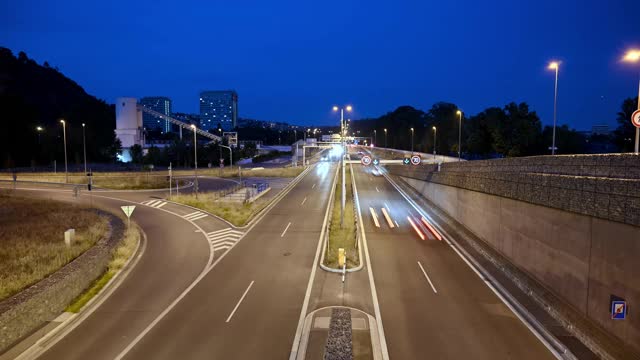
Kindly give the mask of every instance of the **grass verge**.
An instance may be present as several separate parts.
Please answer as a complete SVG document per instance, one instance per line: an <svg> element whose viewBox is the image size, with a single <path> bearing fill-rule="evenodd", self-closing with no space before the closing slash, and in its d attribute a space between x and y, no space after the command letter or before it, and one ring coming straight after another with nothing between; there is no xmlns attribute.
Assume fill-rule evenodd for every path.
<svg viewBox="0 0 640 360"><path fill-rule="evenodd" d="M215 192L198 193L198 198L193 194L173 196L171 200L176 202L194 207L208 212L218 216L230 222L235 226L244 226L270 202L261 198L250 204L237 203L233 202L216 201L220 199L220 195Z"/></svg>
<svg viewBox="0 0 640 360"><path fill-rule="evenodd" d="M93 186L103 188L117 190L133 190L156 189L163 189L168 188L168 172L111 172L99 173L95 172L92 181ZM65 177L64 173L17 173L17 181L29 181L59 183L65 183ZM69 173L68 180L68 184L80 184L85 185L89 182L89 178L83 174ZM12 180L11 174L0 175L1 180ZM187 180L179 179L179 186L186 184ZM175 178L171 184L175 187Z"/></svg>
<svg viewBox="0 0 640 360"><path fill-rule="evenodd" d="M353 196L352 180L349 166L345 166L345 170L346 200L344 212L344 222L341 227L341 214L342 182L342 177L339 173L336 190L331 212L331 223L329 229L329 244L327 252L324 259L324 265L333 268L338 268L338 249L341 248L345 249L347 260L347 268L352 268L359 265L358 252L356 248L357 237L356 236L356 229Z"/></svg>
<svg viewBox="0 0 640 360"><path fill-rule="evenodd" d="M10 297L54 272L70 262L92 246L108 232L108 220L91 209L50 200L38 199L9 195L5 192L0 192L0 300ZM76 228L76 241L68 248L64 242L64 231L70 228Z"/></svg>
<svg viewBox="0 0 640 360"><path fill-rule="evenodd" d="M134 224L125 231L124 237L121 243L113 252L113 257L110 262L107 269L84 293L79 296L67 307L65 311L75 313L79 312L95 295L99 293L102 289L124 266L128 260L133 254L140 240L140 229Z"/></svg>

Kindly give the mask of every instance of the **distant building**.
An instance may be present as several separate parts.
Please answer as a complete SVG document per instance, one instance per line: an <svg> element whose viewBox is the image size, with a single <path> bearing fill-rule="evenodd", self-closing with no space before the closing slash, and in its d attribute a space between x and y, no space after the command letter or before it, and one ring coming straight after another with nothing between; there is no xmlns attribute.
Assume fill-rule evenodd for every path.
<svg viewBox="0 0 640 360"><path fill-rule="evenodd" d="M142 97L139 102L143 106L168 116L172 115L171 106L171 100L167 97ZM167 133L172 131L172 125L167 119L160 119L150 114L143 113L143 127L148 131L155 130L159 130L163 133Z"/></svg>
<svg viewBox="0 0 640 360"><path fill-rule="evenodd" d="M200 124L200 118L199 114L176 113L175 113L174 112L172 117L176 119L186 123L195 125L199 128L201 127Z"/></svg>
<svg viewBox="0 0 640 360"><path fill-rule="evenodd" d="M215 130L220 126L225 131L232 131L237 125L238 103L238 96L236 92L231 89L226 91L204 91L200 93L200 125L203 130Z"/></svg>

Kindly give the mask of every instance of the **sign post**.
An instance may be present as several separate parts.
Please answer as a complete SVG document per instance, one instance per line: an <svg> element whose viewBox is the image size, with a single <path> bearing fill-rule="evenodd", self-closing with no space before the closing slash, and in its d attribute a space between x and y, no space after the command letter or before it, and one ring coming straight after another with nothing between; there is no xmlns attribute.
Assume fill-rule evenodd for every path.
<svg viewBox="0 0 640 360"><path fill-rule="evenodd" d="M130 217L134 210L136 206L134 205L130 205L128 206L121 206L121 208L127 217L128 221L128 223L127 227L129 228L130 224Z"/></svg>
<svg viewBox="0 0 640 360"><path fill-rule="evenodd" d="M636 127L635 146L634 151L635 149L635 153L638 153L640 150L639 148L640 144L640 109L637 109L632 115L631 120L632 124Z"/></svg>

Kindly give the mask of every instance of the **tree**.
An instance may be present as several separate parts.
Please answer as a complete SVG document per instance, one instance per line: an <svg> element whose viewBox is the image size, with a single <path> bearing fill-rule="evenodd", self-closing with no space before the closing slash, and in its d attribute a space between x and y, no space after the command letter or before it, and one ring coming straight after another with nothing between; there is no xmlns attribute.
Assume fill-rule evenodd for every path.
<svg viewBox="0 0 640 360"><path fill-rule="evenodd" d="M618 126L614 133L614 142L619 147L621 152L630 152L634 151L635 137L635 128L631 122L632 113L638 108L638 97L625 99L621 105L621 110L617 115Z"/></svg>
<svg viewBox="0 0 640 360"><path fill-rule="evenodd" d="M132 161L135 164L141 164L143 159L143 151L142 147L138 144L134 144L129 150Z"/></svg>
<svg viewBox="0 0 640 360"><path fill-rule="evenodd" d="M586 149L587 141L586 137L575 130L568 127L569 126L565 124L556 127L556 148L557 146L556 154L578 154L585 153ZM553 126L545 126L542 135L542 141L543 147L541 150L540 154L550 154L550 150L547 148L552 144L553 132Z"/></svg>

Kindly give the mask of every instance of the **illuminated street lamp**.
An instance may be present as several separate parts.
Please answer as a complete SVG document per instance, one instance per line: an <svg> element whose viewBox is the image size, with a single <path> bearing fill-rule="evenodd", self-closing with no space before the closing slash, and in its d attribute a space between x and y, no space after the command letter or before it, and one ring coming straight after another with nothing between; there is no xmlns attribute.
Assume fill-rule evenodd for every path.
<svg viewBox="0 0 640 360"><path fill-rule="evenodd" d="M410 128L411 134L411 151L413 154L414 148L414 128L412 128L414 127Z"/></svg>
<svg viewBox="0 0 640 360"><path fill-rule="evenodd" d="M551 152L552 150L552 155L555 155L556 146L555 145L556 130L557 112L557 103L558 87L558 83L559 61L553 61L549 64L548 69L555 70L555 76L554 99L554 105L553 120L552 143Z"/></svg>
<svg viewBox="0 0 640 360"><path fill-rule="evenodd" d="M198 196L198 185L197 164L197 134L196 130L197 130L196 126L193 124L190 126L193 132L194 138L194 162L195 166L194 169L195 185L194 183L195 190L196 200Z"/></svg>
<svg viewBox="0 0 640 360"><path fill-rule="evenodd" d="M432 126L432 128L434 135L434 147L433 151L434 155L434 161L436 158L436 142L437 130L436 126Z"/></svg>
<svg viewBox="0 0 640 360"><path fill-rule="evenodd" d="M388 129L384 128L385 140L385 148L387 148L387 130Z"/></svg>
<svg viewBox="0 0 640 360"><path fill-rule="evenodd" d="M61 119L60 121L63 127L63 134L64 146L65 166L65 183L68 183L68 174L67 159L67 155L66 136L66 124L65 120Z"/></svg>
<svg viewBox="0 0 640 360"><path fill-rule="evenodd" d="M40 146L41 134L44 129L40 126L37 126L36 128L38 136L38 143Z"/></svg>
<svg viewBox="0 0 640 360"><path fill-rule="evenodd" d="M341 213L341 228L344 223L344 211L346 200L345 169L345 163L346 153L344 137L346 136L345 131L344 110L346 109L347 113L352 111L352 105L348 105L344 108L340 108L337 106L333 106L333 111L336 112L340 110L341 135L341 139L343 152L342 157L342 190Z"/></svg>
<svg viewBox="0 0 640 360"><path fill-rule="evenodd" d="M623 61L633 63L640 63L640 49L632 49L627 52L624 56ZM636 153L640 153L640 128L636 127L635 143L634 152ZM639 81L638 94L638 104L637 109L640 110L640 83Z"/></svg>
<svg viewBox="0 0 640 360"><path fill-rule="evenodd" d="M457 110L456 114L459 116L459 132L458 151L458 161L462 160L461 159L461 126L462 114L461 110Z"/></svg>

